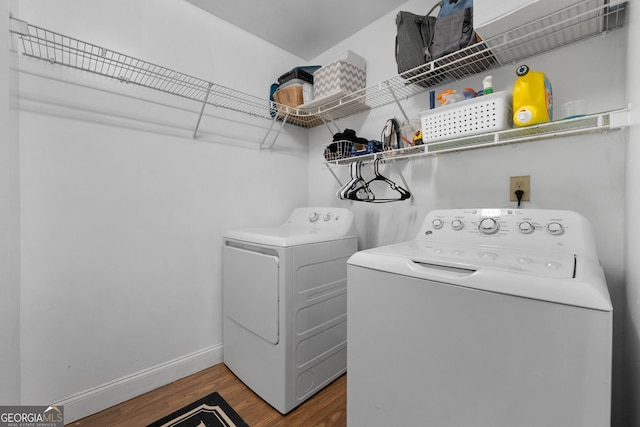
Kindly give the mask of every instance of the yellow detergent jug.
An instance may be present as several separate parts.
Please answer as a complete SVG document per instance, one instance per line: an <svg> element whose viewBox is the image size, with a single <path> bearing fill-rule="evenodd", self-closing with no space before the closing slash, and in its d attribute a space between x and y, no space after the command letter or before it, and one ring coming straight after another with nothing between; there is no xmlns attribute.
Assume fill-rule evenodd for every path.
<svg viewBox="0 0 640 427"><path fill-rule="evenodd" d="M553 101L551 84L544 73L531 70L527 65L521 65L516 72L518 77L515 83L513 91L513 121L516 126L525 126L552 121Z"/></svg>

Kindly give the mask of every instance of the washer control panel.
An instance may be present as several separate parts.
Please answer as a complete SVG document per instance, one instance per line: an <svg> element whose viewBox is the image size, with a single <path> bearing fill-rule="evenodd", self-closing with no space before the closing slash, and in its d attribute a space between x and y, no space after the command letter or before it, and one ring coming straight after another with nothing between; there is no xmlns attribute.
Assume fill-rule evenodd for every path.
<svg viewBox="0 0 640 427"><path fill-rule="evenodd" d="M534 209L504 209L479 208L469 209L435 210L426 216L418 235L418 239L441 240L474 244L487 244L499 246L538 248L538 249L555 248L578 250L592 244L591 226L585 218L573 211Z"/></svg>
<svg viewBox="0 0 640 427"><path fill-rule="evenodd" d="M310 210L308 214L308 223L324 222L328 222L332 220L337 221L341 220L339 213L335 213L331 211ZM289 223L293 223L301 218L294 217L289 218Z"/></svg>

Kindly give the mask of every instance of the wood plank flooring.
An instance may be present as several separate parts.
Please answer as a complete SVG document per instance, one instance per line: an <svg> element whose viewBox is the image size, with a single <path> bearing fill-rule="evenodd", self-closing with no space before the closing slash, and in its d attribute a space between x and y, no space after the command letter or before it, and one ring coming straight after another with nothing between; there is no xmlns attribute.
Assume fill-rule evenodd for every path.
<svg viewBox="0 0 640 427"><path fill-rule="evenodd" d="M337 379L327 387L286 415L281 414L263 401L239 380L223 363L212 367L85 418L69 424L66 426L99 427L143 427L171 413L192 402L213 392L218 392L251 427L346 427L346 374Z"/></svg>

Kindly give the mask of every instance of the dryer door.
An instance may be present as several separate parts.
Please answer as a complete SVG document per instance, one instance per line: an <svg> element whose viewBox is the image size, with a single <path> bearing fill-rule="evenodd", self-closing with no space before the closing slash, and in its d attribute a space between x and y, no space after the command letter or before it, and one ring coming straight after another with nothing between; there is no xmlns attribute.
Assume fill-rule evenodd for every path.
<svg viewBox="0 0 640 427"><path fill-rule="evenodd" d="M278 316L279 312L278 302L279 284L279 260L278 253L273 249L226 241L223 250L223 309L226 316L274 345L279 342Z"/></svg>

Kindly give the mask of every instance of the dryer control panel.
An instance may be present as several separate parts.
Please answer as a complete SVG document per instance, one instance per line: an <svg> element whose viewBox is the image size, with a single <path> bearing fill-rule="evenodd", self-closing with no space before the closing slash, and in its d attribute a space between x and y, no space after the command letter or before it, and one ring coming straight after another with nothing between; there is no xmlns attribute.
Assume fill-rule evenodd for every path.
<svg viewBox="0 0 640 427"><path fill-rule="evenodd" d="M536 249L561 249L576 252L588 251L595 247L591 226L588 220L575 212L562 210L478 208L467 209L435 210L427 215L416 238L437 241L464 242L470 244L487 244L505 247Z"/></svg>
<svg viewBox="0 0 640 427"><path fill-rule="evenodd" d="M315 232L320 231L325 231L335 233L340 236L356 235L354 218L353 213L349 210L344 208L326 207L311 207L307 208L298 208L293 211L288 219L283 225L283 227L302 228Z"/></svg>

